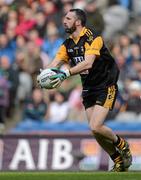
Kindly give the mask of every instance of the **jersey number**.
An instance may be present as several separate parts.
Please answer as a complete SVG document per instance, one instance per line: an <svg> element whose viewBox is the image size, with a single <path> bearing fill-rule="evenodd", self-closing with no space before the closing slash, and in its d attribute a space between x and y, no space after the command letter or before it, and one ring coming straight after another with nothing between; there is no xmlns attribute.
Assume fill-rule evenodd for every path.
<svg viewBox="0 0 141 180"><path fill-rule="evenodd" d="M84 60L83 56L78 56L80 57L75 57L72 59L76 62L74 63L77 64L83 61L84 61ZM88 74L89 72L90 71L86 70L83 72L79 74Z"/></svg>

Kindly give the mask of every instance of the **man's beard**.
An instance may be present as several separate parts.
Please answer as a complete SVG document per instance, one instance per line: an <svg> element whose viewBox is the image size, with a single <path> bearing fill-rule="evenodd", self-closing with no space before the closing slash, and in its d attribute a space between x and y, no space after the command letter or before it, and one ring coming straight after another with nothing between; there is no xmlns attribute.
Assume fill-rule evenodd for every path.
<svg viewBox="0 0 141 180"><path fill-rule="evenodd" d="M65 28L65 32L69 34L71 34L77 29L75 28L77 27L73 26L70 28Z"/></svg>

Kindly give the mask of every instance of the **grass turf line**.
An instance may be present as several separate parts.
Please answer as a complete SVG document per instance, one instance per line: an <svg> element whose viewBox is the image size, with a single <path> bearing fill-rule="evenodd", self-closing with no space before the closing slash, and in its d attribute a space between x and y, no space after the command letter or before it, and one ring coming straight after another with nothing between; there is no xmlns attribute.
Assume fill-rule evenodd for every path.
<svg viewBox="0 0 141 180"><path fill-rule="evenodd" d="M139 172L123 172L119 173L109 172L72 172L1 172L0 175L0 180L47 180L79 180L77 179L82 180L80 179L85 180L141 180L141 173Z"/></svg>

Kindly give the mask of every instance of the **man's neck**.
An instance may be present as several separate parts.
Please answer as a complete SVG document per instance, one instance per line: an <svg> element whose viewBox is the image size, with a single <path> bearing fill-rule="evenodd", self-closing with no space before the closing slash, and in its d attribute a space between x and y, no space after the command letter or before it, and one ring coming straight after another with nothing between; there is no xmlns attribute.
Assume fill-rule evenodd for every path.
<svg viewBox="0 0 141 180"><path fill-rule="evenodd" d="M79 37L81 30L82 32L83 27L81 25L80 27L76 27L78 28L73 32L71 36L75 39L77 39Z"/></svg>

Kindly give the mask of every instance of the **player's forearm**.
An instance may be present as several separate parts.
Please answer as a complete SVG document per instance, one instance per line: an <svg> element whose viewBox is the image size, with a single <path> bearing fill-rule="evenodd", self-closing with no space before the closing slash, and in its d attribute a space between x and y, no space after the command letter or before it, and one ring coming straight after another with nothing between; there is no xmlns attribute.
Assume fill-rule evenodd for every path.
<svg viewBox="0 0 141 180"><path fill-rule="evenodd" d="M75 75L81 73L86 70L90 69L92 67L90 66L89 65L89 64L83 61L84 62L79 63L78 65L73 67L69 69L71 75Z"/></svg>
<svg viewBox="0 0 141 180"><path fill-rule="evenodd" d="M75 66L69 69L71 75L73 75L78 74L90 69L92 66L95 58L94 54L93 56L87 56L85 60L79 63Z"/></svg>

